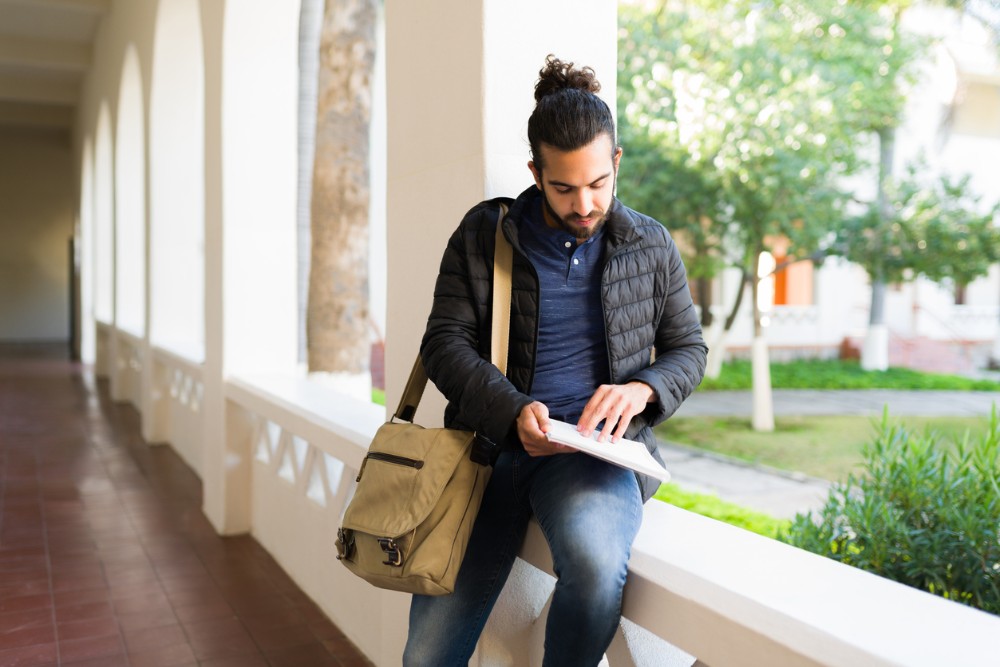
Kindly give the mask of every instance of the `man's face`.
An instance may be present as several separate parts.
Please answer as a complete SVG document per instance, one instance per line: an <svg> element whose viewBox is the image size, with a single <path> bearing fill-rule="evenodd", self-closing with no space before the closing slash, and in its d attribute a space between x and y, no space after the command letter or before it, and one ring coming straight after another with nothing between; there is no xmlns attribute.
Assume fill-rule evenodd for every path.
<svg viewBox="0 0 1000 667"><path fill-rule="evenodd" d="M548 214L556 224L574 236L581 242L594 235L603 225L613 199L616 175L621 156L621 148L617 149L612 156L611 136L602 133L593 142L577 150L565 152L544 144L539 147L544 170L537 169L533 161L528 163L537 186L543 193L544 204Z"/></svg>

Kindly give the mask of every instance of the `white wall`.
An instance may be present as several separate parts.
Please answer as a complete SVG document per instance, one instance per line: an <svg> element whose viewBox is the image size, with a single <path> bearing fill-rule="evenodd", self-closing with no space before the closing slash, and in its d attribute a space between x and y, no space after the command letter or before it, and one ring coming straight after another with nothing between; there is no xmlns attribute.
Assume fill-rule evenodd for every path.
<svg viewBox="0 0 1000 667"><path fill-rule="evenodd" d="M42 130L17 129L0 131L0 269L0 341L70 340L69 315L69 241L73 236L75 200L75 190L70 143L65 133Z"/></svg>

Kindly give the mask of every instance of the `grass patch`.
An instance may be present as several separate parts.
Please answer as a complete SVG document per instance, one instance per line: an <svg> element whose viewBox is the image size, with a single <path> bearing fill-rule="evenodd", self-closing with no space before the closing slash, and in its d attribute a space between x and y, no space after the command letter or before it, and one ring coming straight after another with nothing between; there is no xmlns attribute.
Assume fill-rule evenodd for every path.
<svg viewBox="0 0 1000 667"><path fill-rule="evenodd" d="M683 509L736 526L767 537L776 538L779 533L787 533L791 524L789 520L777 519L769 515L746 508L720 499L716 496L697 493L685 490L673 483L662 484L654 498L666 502Z"/></svg>
<svg viewBox="0 0 1000 667"><path fill-rule="evenodd" d="M811 416L807 417L776 417L774 433L753 431L749 417L699 417L673 418L655 428L658 438L740 459L789 471L797 471L832 481L843 481L850 472L858 472L863 459L862 452L864 445L872 440L881 419L867 416ZM910 432L923 432L929 429L941 434L946 442L961 438L968 430L974 439L982 436L988 428L988 420L981 417L925 417L907 416L904 421Z"/></svg>
<svg viewBox="0 0 1000 667"><path fill-rule="evenodd" d="M902 368L890 368L885 371L863 371L858 362L851 360L800 360L787 363L774 363L770 365L772 387L778 389L861 389L936 390L1000 391L1000 382L982 379L975 379L952 375L928 373ZM752 388L750 361L736 360L723 365L720 377L715 379L705 379L699 387L699 391L726 390L748 390Z"/></svg>

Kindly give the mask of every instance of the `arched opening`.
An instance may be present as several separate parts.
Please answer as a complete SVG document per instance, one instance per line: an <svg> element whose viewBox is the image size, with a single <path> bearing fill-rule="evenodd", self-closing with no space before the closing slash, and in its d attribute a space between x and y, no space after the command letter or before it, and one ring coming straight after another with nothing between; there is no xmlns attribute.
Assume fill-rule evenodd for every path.
<svg viewBox="0 0 1000 667"><path fill-rule="evenodd" d="M108 324L114 324L114 282L115 264L114 241L114 175L112 127L110 111L106 102L101 105L98 120L94 161L94 199L93 252L94 300L93 309L94 317L97 321Z"/></svg>
<svg viewBox="0 0 1000 667"><path fill-rule="evenodd" d="M95 324L93 308L94 282L93 228L94 224L94 160L92 142L89 137L84 139L80 167L80 193L79 226L76 232L75 263L79 268L80 358L83 363L93 364L95 357Z"/></svg>
<svg viewBox="0 0 1000 667"><path fill-rule="evenodd" d="M115 158L115 204L117 269L116 274L116 323L119 328L138 336L145 334L145 291L146 241L145 206L145 151L142 84L138 55L134 46L130 46L126 52L120 83Z"/></svg>
<svg viewBox="0 0 1000 667"><path fill-rule="evenodd" d="M204 124L204 66L199 9L197 0L175 0L159 4L154 41L150 104L150 269L151 291L150 336L154 345L165 347L195 362L204 361Z"/></svg>
<svg viewBox="0 0 1000 667"><path fill-rule="evenodd" d="M223 296L226 369L293 368L296 360L296 207L299 2L277 3L263 0L227 4L224 30L222 126L223 163L224 259Z"/></svg>

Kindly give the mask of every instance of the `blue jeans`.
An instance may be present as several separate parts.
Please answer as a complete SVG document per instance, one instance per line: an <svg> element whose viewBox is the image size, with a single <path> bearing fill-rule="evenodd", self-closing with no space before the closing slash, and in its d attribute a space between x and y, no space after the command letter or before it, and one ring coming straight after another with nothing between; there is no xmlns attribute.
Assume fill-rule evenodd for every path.
<svg viewBox="0 0 1000 667"><path fill-rule="evenodd" d="M533 458L522 452L504 452L495 465L453 593L445 596L413 595L408 639L402 662L407 667L446 667L467 665L492 608L512 568L531 516L536 516L549 545L557 580L546 624L544 665L582 667L598 664L614 636L621 614L621 603L631 545L642 521L642 499L634 473L580 453Z"/></svg>

